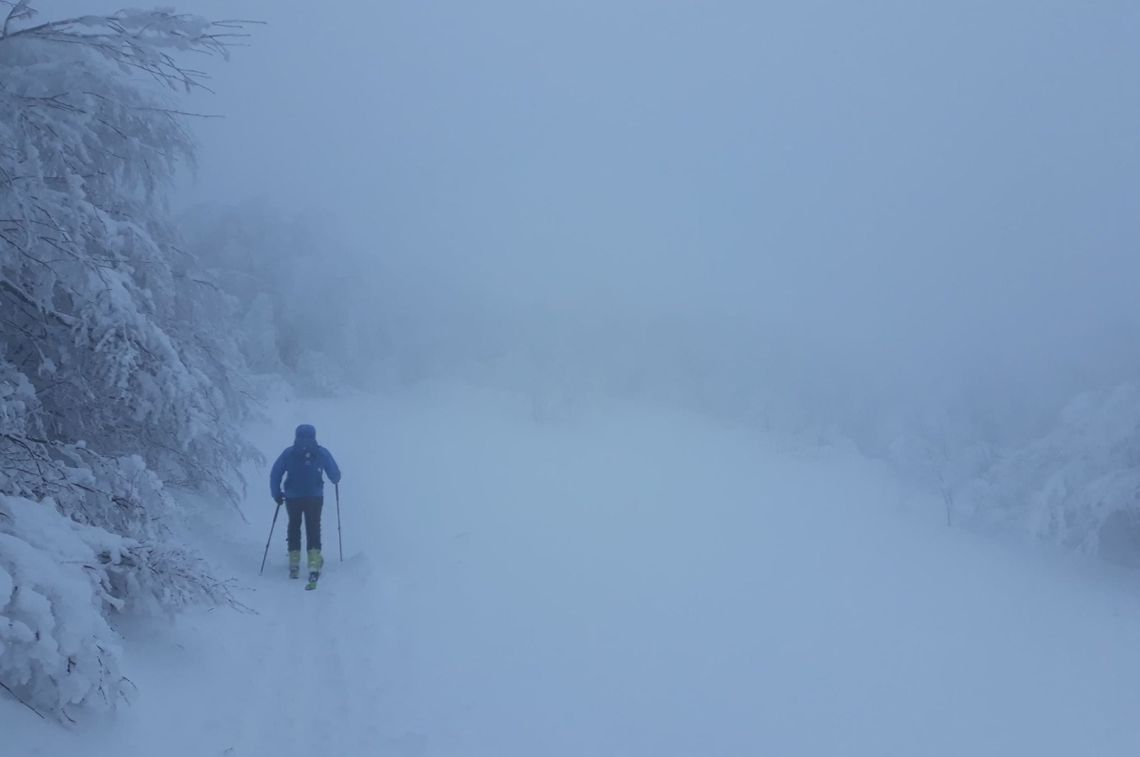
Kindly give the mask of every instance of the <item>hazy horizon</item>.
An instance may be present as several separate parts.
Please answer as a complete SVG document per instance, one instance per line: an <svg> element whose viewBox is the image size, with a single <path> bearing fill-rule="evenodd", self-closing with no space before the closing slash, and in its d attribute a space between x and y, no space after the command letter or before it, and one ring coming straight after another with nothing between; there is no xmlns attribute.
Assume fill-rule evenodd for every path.
<svg viewBox="0 0 1140 757"><path fill-rule="evenodd" d="M198 172L179 192L179 205L260 201L289 216L309 213L334 250L348 248L377 266L359 285L422 299L425 319L449 309L532 314L549 310L594 320L671 320L744 335L799 358L814 381L829 370L912 391L931 383L998 382L1008 391L1030 391L1063 376L1066 388L1120 381L1136 370L1132 336L1140 318L1133 291L1139 277L1140 101L1132 93L1132 72L1140 69L1140 8L1121 2L897 5L705 3L385 3L362 7L192 0L178 9L215 18L254 18L265 22L227 64L212 63L214 94L194 97L196 108L225 117L194 124L202 147Z"/></svg>

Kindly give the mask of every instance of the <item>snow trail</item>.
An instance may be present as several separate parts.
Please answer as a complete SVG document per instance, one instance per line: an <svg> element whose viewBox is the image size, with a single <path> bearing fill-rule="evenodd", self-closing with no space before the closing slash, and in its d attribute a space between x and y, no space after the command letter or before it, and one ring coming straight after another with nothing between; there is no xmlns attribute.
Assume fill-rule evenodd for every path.
<svg viewBox="0 0 1140 757"><path fill-rule="evenodd" d="M1014 549L941 527L937 507L898 485L885 470L844 450L807 451L686 416L614 406L558 424L535 425L525 401L468 390L434 388L396 399L295 403L275 409L280 423L258 432L268 456L289 443L294 423L311 422L343 467L344 564L337 560L335 502L327 491L324 525L326 571L315 593L285 578L283 523L279 521L264 578L255 575L273 508L261 476L250 483L249 527L218 539L210 548L252 591L241 596L258 614L202 613L179 619L176 631L136 627L129 661L143 693L115 722L70 734L53 732L6 708L0 714L21 719L43 755L66 746L75 754L264 755L756 755L1126 755L1139 750L1140 611L1130 574L1049 553Z"/></svg>

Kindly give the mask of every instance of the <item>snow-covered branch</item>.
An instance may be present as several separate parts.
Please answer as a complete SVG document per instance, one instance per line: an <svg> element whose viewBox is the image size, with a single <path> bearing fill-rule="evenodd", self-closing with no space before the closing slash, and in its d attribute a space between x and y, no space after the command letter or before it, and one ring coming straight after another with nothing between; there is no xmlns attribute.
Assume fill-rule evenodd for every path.
<svg viewBox="0 0 1140 757"><path fill-rule="evenodd" d="M74 45L98 54L120 67L144 73L166 86L188 90L204 86L205 73L181 64L176 55L195 53L228 57L230 47L249 36L243 30L251 21L210 21L194 15L176 13L168 9L143 10L125 10L109 15L88 15L20 27L19 23L31 20L37 12L26 1L14 4L6 18L0 38L0 44L31 39L56 45Z"/></svg>
<svg viewBox="0 0 1140 757"><path fill-rule="evenodd" d="M121 692L115 638L106 621L110 614L133 609L173 609L190 602L232 602L226 583L213 577L204 562L179 545L173 529L182 511L172 491L179 486L237 505L242 485L238 468L255 453L237 432L248 407L242 355L224 322L234 303L218 288L187 283L211 281L193 256L179 249L177 229L167 216L161 196L179 162L194 160L194 146L172 94L203 85L204 74L179 62L187 54L225 55L243 27L165 11L131 11L35 23L31 1L7 2L0 39L0 258L0 451L0 684L33 707L65 717L76 704L113 706ZM36 639L55 638L51 655ZM159 81L167 91L156 90L139 75Z"/></svg>

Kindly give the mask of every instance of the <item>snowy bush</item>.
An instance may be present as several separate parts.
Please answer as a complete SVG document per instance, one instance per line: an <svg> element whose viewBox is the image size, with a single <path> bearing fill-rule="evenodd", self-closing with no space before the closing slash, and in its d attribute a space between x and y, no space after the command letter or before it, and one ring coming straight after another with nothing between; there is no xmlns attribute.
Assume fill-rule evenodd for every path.
<svg viewBox="0 0 1140 757"><path fill-rule="evenodd" d="M1140 485L1140 386L1128 383L1111 391L1087 393L1073 400L1062 413L1055 427L1043 437L1003 454L988 471L963 489L963 499L970 505L972 524L988 528L1015 529L1065 546L1131 564L1140 564L1140 525L1137 520Z"/></svg>
<svg viewBox="0 0 1140 757"><path fill-rule="evenodd" d="M67 709L77 705L91 705L102 710L114 706L126 684L118 668L118 639L103 616L104 605L118 606L121 601L113 596L107 565L119 561L128 543L104 530L71 522L56 512L50 499L40 503L17 497L0 497L0 683L29 707L70 717Z"/></svg>
<svg viewBox="0 0 1140 757"><path fill-rule="evenodd" d="M132 688L118 669L119 640L107 621L106 615L132 607L169 608L204 599L218 601L225 599L225 587L210 580L197 559L176 547L128 538L66 518L50 497L38 503L24 498L0 496L0 682L16 697L38 712L50 712L70 720L77 705L109 710Z"/></svg>
<svg viewBox="0 0 1140 757"><path fill-rule="evenodd" d="M253 453L237 432L246 415L241 351L230 329L234 303L178 245L174 226L167 220L161 193L179 162L193 158L193 147L181 116L167 100L171 93L196 87L202 74L180 67L175 56L188 52L224 54L230 27L167 11L128 11L38 24L28 0L7 5L0 30L0 313L4 328L0 357L0 683L31 706L66 715L73 705L114 706L121 688L115 641L107 621L110 613L127 609L172 610L193 601L225 601L229 594L196 556L179 547L172 529L181 514L169 488L182 487L236 503L240 496L239 468Z"/></svg>

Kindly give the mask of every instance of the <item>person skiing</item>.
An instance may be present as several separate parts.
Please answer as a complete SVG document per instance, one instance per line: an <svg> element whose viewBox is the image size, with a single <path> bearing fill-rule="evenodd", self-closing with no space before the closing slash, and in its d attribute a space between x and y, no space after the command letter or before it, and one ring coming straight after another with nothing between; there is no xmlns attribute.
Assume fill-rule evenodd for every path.
<svg viewBox="0 0 1140 757"><path fill-rule="evenodd" d="M296 427L294 444L284 450L273 465L270 476L271 495L279 507L284 502L288 513L287 542L290 578L299 578L301 554L301 524L304 519L308 557L309 588L314 588L323 564L321 553L321 513L323 505L324 473L335 486L341 479L341 472L332 455L327 449L317 444L315 426L303 424Z"/></svg>

